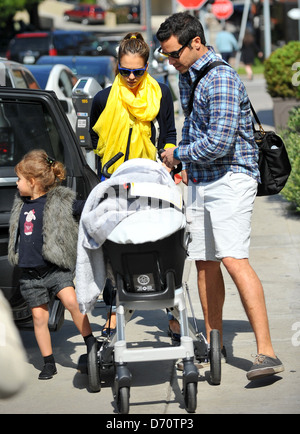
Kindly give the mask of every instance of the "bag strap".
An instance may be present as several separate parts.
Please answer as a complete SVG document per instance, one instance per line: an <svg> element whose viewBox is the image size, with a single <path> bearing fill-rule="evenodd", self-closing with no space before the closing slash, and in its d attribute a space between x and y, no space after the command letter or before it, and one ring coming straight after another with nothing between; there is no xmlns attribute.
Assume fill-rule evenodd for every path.
<svg viewBox="0 0 300 434"><path fill-rule="evenodd" d="M197 86L199 82L209 71L217 66L222 65L228 66L230 67L232 66L228 65L222 61L214 61L201 71L193 83L191 93L188 104L188 114L189 116L192 111L193 107L194 94ZM261 133L265 135L265 132L257 115L254 108L251 102L249 98L249 101L251 109L251 110ZM254 124L252 123L253 127L253 131L255 131Z"/></svg>
<svg viewBox="0 0 300 434"><path fill-rule="evenodd" d="M194 94L197 86L199 82L209 71L217 66L222 65L228 66L222 61L215 61L211 63L200 72L193 83L191 93L188 104L188 114L189 116L192 111L193 107Z"/></svg>
<svg viewBox="0 0 300 434"><path fill-rule="evenodd" d="M261 133L264 134L265 134L265 132L258 117L258 116L255 111L254 107L252 105L251 101L249 100L252 113ZM255 132L254 124L252 122L253 130Z"/></svg>

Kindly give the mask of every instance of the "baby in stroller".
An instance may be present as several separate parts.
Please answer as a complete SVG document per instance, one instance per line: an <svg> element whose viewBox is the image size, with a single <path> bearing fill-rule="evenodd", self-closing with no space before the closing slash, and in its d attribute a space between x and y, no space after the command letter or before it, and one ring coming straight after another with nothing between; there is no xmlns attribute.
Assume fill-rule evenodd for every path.
<svg viewBox="0 0 300 434"><path fill-rule="evenodd" d="M183 392L187 411L194 412L196 407L198 372L193 362L194 356L193 340L189 335L187 315L182 285L183 268L186 257L186 224L182 195L166 169L161 164L145 159L133 159L122 164L108 180L95 187L88 198L80 220L76 275L77 297L81 311L85 313L91 311L105 283L108 271L117 288L117 334L99 350L89 353L88 367L89 379L95 391L100 389L100 367L113 359L106 356L114 352L115 380L115 394L119 411L127 414L129 407L129 391L131 375L127 367L127 362L175 359L182 358L184 363L183 380ZM139 349L127 349L125 337L125 324L128 319L128 312L137 309L149 310L174 307L178 306L181 334L180 345L172 347Z"/></svg>

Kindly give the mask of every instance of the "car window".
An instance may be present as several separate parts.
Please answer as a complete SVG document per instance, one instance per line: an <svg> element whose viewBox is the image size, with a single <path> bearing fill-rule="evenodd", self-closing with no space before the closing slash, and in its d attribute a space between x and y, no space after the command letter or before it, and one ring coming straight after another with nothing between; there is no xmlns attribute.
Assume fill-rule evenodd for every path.
<svg viewBox="0 0 300 434"><path fill-rule="evenodd" d="M59 78L59 86L63 93L66 97L72 98L72 88L74 87L75 83L73 85L72 78L66 71L61 71Z"/></svg>
<svg viewBox="0 0 300 434"><path fill-rule="evenodd" d="M24 102L13 100L11 101L4 99L0 101L0 170L1 190L0 213L0 225L7 224L7 220L14 198L16 190L16 175L14 169L15 166L28 151L35 148L40 148L45 149L48 154L60 161L64 162L64 155L62 143L58 131L51 115L47 111L46 105L40 102Z"/></svg>
<svg viewBox="0 0 300 434"><path fill-rule="evenodd" d="M44 148L48 154L61 161L64 162L64 156L63 147L56 127L52 118L51 114L47 112L47 107L40 102L14 102L3 100L0 104L0 167L14 167L29 150L36 148Z"/></svg>
<svg viewBox="0 0 300 434"><path fill-rule="evenodd" d="M27 87L31 89L39 89L39 87L35 80L34 79L28 71L24 70L22 70L22 73L27 84Z"/></svg>
<svg viewBox="0 0 300 434"><path fill-rule="evenodd" d="M38 37L32 37L16 38L13 47L15 51L18 50L28 50L30 49L31 51L38 50L48 50L49 42L49 36L42 37L40 36Z"/></svg>
<svg viewBox="0 0 300 434"><path fill-rule="evenodd" d="M115 76L113 66L113 64L109 63L103 63L99 61L99 63L95 64L94 62L88 63L82 63L76 62L76 65L74 69L73 67L73 71L78 77L78 75L83 76L90 76L94 77L101 85L101 83L99 80L105 76L111 81L111 84L114 80Z"/></svg>
<svg viewBox="0 0 300 434"><path fill-rule="evenodd" d="M12 80L11 82L11 77L10 77L8 69L6 67L5 72L5 81L4 85L8 87L13 87Z"/></svg>
<svg viewBox="0 0 300 434"><path fill-rule="evenodd" d="M69 48L74 48L74 43L73 36L70 34L61 34L59 35L54 35L53 38L55 48L59 51L68 49Z"/></svg>
<svg viewBox="0 0 300 434"><path fill-rule="evenodd" d="M22 73L23 72L19 69L12 68L11 71L12 74L14 78L15 87L18 88L22 88L24 89L28 87L24 76Z"/></svg>

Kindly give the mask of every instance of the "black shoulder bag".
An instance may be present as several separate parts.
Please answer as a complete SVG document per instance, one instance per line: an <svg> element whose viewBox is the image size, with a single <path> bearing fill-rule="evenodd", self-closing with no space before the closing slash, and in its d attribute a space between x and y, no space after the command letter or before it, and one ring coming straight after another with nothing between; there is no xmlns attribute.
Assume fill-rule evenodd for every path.
<svg viewBox="0 0 300 434"><path fill-rule="evenodd" d="M283 188L287 181L291 171L291 166L285 146L280 136L279 136L273 131L264 131L264 130L254 109L250 102L252 112L259 129L260 130L256 130L253 124L254 136L255 140L259 148L259 169L261 178L261 182L258 186L257 196L264 196L278 194Z"/></svg>
<svg viewBox="0 0 300 434"><path fill-rule="evenodd" d="M254 109L250 101L249 101L253 115L260 130L256 130L253 123L253 128L254 138L259 149L259 169L261 178L261 182L258 186L257 196L264 196L277 194L282 190L286 183L291 171L291 166L285 146L281 138L273 131L264 131L264 130ZM197 77L193 84L188 105L187 116L192 112L195 90L199 82L210 70L219 65L225 64L221 61L215 61L208 65Z"/></svg>

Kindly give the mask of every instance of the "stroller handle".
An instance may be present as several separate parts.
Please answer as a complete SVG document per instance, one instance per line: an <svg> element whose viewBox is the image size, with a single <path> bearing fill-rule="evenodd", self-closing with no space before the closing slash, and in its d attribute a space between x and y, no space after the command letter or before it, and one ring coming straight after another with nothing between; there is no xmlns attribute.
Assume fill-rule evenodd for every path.
<svg viewBox="0 0 300 434"><path fill-rule="evenodd" d="M102 175L106 178L110 178L112 174L108 173L108 169L125 154L121 153L123 152L119 152L104 165L102 169Z"/></svg>
<svg viewBox="0 0 300 434"><path fill-rule="evenodd" d="M182 163L180 162L177 166L173 167L170 173L170 174L173 180L175 174L180 173L182 170ZM164 151L165 153L165 149L162 149L158 151L158 154L161 161L162 161L162 159L161 155Z"/></svg>
<svg viewBox="0 0 300 434"><path fill-rule="evenodd" d="M108 169L125 154L121 153L123 152L119 152L105 164L102 169L102 174L105 178L109 178L112 176L110 175L112 174L108 173ZM172 169L170 173L171 177L173 178L175 174L181 172L182 168L182 163L180 163L180 164ZM161 157L161 153L165 151L163 149L159 151L158 150L159 157L162 161Z"/></svg>

